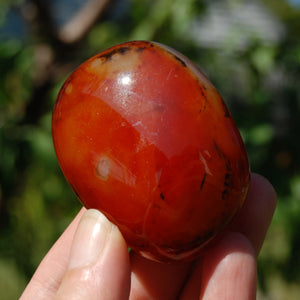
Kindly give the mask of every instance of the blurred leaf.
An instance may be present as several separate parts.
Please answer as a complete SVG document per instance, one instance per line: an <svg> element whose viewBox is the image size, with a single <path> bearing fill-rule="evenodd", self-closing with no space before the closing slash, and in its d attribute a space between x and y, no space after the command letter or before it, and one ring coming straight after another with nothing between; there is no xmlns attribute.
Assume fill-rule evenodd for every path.
<svg viewBox="0 0 300 300"><path fill-rule="evenodd" d="M298 204L299 210L300 208L300 175L295 177L291 180L291 191L293 196L295 200Z"/></svg>
<svg viewBox="0 0 300 300"><path fill-rule="evenodd" d="M118 26L116 26L116 24L109 22L104 22L94 26L88 36L88 42L90 46L95 52L99 52L103 50L112 46L112 45L120 43L120 34Z"/></svg>
<svg viewBox="0 0 300 300"><path fill-rule="evenodd" d="M246 138L247 141L256 146L259 146L267 144L271 141L274 135L274 130L270 124L261 124L255 126L248 131Z"/></svg>
<svg viewBox="0 0 300 300"><path fill-rule="evenodd" d="M49 166L55 162L56 162L56 158L53 145L51 132L50 132L46 130L41 127L27 127L24 135L26 140L28 140L33 152L32 152L36 160L43 162L44 166L45 167Z"/></svg>
<svg viewBox="0 0 300 300"><path fill-rule="evenodd" d="M19 271L14 261L0 258L0 283L1 299L3 300L7 300L18 299L18 298L25 287L26 282L26 278Z"/></svg>
<svg viewBox="0 0 300 300"><path fill-rule="evenodd" d="M7 59L11 58L17 54L22 48L23 45L22 44L19 40L15 39L8 39L10 40L2 41L1 40L0 47L0 58L2 62L2 59Z"/></svg>
<svg viewBox="0 0 300 300"><path fill-rule="evenodd" d="M133 31L129 39L132 40L152 40L156 32L163 24L167 19L170 14L169 8L172 6L173 2L172 0L162 0L160 1L152 1L148 7L148 11L147 13Z"/></svg>
<svg viewBox="0 0 300 300"><path fill-rule="evenodd" d="M259 47L251 54L252 61L255 67L262 73L266 73L270 71L274 64L275 50L274 48L262 46L263 47Z"/></svg>

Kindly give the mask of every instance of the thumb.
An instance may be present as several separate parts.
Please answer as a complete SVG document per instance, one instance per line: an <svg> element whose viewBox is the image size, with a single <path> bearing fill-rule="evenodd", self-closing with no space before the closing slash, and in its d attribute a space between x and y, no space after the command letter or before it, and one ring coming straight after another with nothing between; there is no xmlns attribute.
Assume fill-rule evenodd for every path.
<svg viewBox="0 0 300 300"><path fill-rule="evenodd" d="M97 210L91 209L86 211L82 217L75 234L71 249L68 268L64 276L55 298L57 300L61 300L66 299L71 300L84 299L88 300L99 299L128 299L130 287L130 268L129 257L126 244L121 234L116 226L109 222L107 218Z"/></svg>

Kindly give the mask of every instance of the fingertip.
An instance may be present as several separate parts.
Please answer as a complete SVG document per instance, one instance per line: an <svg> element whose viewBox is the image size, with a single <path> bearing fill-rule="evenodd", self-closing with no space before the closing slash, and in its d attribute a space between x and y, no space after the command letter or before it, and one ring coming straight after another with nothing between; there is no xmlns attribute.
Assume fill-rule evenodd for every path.
<svg viewBox="0 0 300 300"><path fill-rule="evenodd" d="M262 196L263 196L267 203L269 208L274 212L277 204L277 195L275 189L268 179L265 177L261 175L256 173L252 173L252 177L250 186L251 190L250 189L251 193L256 193Z"/></svg>
<svg viewBox="0 0 300 300"><path fill-rule="evenodd" d="M272 219L274 212L276 208L277 198L275 190L271 183L264 177L255 173L251 173L251 181L246 199L243 206L238 214L235 218L230 226L230 230L239 232L245 235L251 242L256 252L257 256L261 248Z"/></svg>
<svg viewBox="0 0 300 300"><path fill-rule="evenodd" d="M93 209L88 209L90 210L86 210L81 219L74 236L69 260L69 269L73 269L82 267L94 264L103 250L107 243L108 238L111 233L113 225L108 221L106 217L97 210Z"/></svg>
<svg viewBox="0 0 300 300"><path fill-rule="evenodd" d="M83 215L74 236L70 254L69 267L63 279L55 299L97 299L101 298L106 299L128 299L130 287L130 276L129 257L126 243L117 227L108 220L103 214L98 211L93 209L88 209Z"/></svg>

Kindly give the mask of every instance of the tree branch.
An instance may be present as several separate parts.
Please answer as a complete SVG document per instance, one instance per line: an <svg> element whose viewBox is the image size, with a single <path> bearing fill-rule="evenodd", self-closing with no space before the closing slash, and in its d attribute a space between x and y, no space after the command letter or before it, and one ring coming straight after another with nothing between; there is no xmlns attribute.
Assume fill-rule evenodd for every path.
<svg viewBox="0 0 300 300"><path fill-rule="evenodd" d="M90 29L97 20L106 7L110 0L89 0L84 6L69 22L60 28L58 30L57 36L60 41L66 44L74 43L82 39Z"/></svg>

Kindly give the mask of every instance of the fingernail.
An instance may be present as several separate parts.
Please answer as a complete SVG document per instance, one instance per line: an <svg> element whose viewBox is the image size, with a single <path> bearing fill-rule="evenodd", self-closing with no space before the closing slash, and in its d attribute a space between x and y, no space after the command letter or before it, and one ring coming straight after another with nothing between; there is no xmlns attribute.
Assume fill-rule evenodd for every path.
<svg viewBox="0 0 300 300"><path fill-rule="evenodd" d="M69 262L69 269L72 269L92 265L97 261L97 259L103 250L105 246L106 241L112 229L112 225L104 215L97 210L93 209L88 209L83 215L74 236L72 244Z"/></svg>

